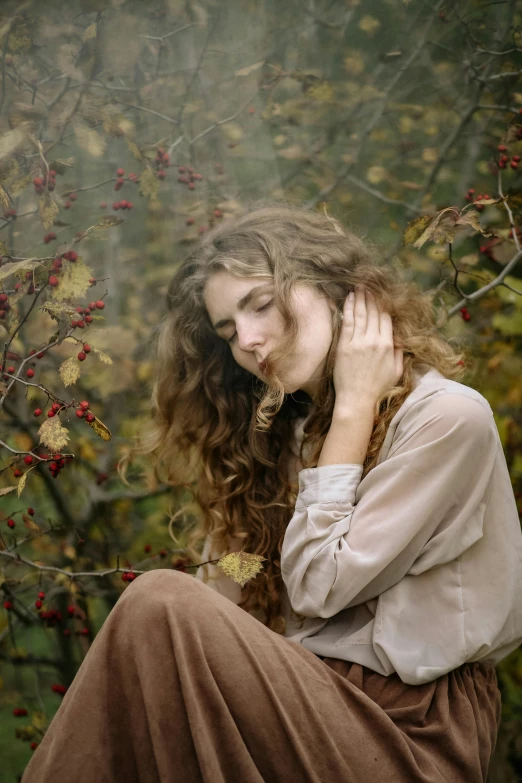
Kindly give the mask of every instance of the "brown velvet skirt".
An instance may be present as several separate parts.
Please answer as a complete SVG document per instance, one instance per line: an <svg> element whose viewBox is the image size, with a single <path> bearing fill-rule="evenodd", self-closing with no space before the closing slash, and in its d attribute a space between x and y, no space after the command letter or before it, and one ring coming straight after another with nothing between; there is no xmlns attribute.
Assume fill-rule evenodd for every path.
<svg viewBox="0 0 522 783"><path fill-rule="evenodd" d="M127 587L102 627L23 776L22 783L166 783L260 783L264 781L303 783L429 782L476 783L485 781L500 721L500 696L494 667L480 663L468 663L434 681L418 686L404 684L397 675L384 677L358 664L318 656L281 636L191 575L169 570L157 570L140 576Z"/></svg>

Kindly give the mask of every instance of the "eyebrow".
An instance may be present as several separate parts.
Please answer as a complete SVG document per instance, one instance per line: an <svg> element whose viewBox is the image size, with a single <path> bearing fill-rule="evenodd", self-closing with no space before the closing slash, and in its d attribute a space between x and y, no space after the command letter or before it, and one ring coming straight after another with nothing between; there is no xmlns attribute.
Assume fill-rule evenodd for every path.
<svg viewBox="0 0 522 783"><path fill-rule="evenodd" d="M252 289L243 297L238 301L237 306L239 310L244 310L253 298L264 290L273 286L273 282L269 282L269 283L258 286ZM216 331L229 324L233 323L233 319L222 319L213 325L214 330Z"/></svg>

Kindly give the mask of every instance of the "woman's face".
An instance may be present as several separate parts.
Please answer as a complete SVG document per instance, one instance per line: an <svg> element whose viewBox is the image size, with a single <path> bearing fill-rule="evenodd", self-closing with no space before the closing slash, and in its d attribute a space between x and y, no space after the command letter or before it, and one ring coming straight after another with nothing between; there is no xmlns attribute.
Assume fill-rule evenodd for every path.
<svg viewBox="0 0 522 783"><path fill-rule="evenodd" d="M270 278L264 277L241 278L225 271L220 271L213 274L206 283L204 291L204 302L211 321L218 336L229 343L235 361L242 367L260 379L264 379L263 370L260 365L270 352L280 344L285 330L283 317L273 303L275 288ZM291 292L291 303L298 322L298 335L295 349L284 361L284 366L274 368L284 385L285 393L291 393L301 388L313 398L319 387L333 335L333 314L336 307L310 285L296 282Z"/></svg>

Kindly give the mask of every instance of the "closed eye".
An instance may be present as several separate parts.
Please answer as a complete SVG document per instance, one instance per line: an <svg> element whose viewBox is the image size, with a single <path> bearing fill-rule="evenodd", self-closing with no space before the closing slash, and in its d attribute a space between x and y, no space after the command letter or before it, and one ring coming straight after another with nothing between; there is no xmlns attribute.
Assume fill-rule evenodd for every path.
<svg viewBox="0 0 522 783"><path fill-rule="evenodd" d="M258 313L268 309L273 303L275 301L272 299L264 305L255 311ZM234 332L232 336L228 339L225 341L229 344L231 344L234 340L238 333Z"/></svg>

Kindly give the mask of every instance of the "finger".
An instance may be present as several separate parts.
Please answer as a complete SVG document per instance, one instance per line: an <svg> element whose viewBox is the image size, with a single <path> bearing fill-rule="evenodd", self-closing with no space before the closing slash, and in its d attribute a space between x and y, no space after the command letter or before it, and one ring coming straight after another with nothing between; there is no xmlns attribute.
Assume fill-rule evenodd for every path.
<svg viewBox="0 0 522 783"><path fill-rule="evenodd" d="M394 336L393 333L393 326L392 319L390 315L387 311L381 311L380 318L380 333L382 338L391 344L393 343Z"/></svg>
<svg viewBox="0 0 522 783"><path fill-rule="evenodd" d="M371 336L378 337L380 333L380 312L373 294L369 290L366 293L366 306L367 316L366 335Z"/></svg>
<svg viewBox="0 0 522 783"><path fill-rule="evenodd" d="M367 322L367 313L364 289L357 286L355 289L354 314L354 336L364 336L366 332Z"/></svg>
<svg viewBox="0 0 522 783"><path fill-rule="evenodd" d="M351 341L354 329L354 305L355 297L354 292L350 292L350 294L346 297L343 309L343 313L342 328L343 332L347 334L349 340Z"/></svg>

